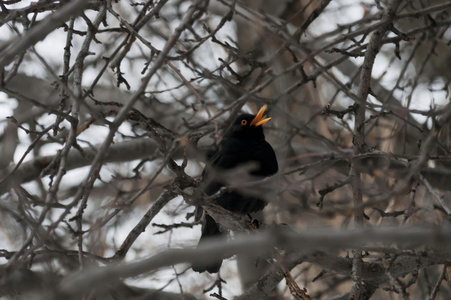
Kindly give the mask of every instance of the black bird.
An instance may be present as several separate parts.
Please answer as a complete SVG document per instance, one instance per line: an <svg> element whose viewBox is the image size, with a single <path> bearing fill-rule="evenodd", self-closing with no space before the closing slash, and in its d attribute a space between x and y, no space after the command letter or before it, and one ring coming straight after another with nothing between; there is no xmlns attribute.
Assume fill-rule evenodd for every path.
<svg viewBox="0 0 451 300"><path fill-rule="evenodd" d="M203 172L202 182L201 187L207 195L212 195L218 192L221 187L226 186L223 178L220 178L221 170L233 169L243 165L251 163L255 164L255 168L250 169L249 175L263 178L275 174L278 169L278 165L274 151L270 144L266 142L262 126L272 118L262 117L266 109L266 105L259 110L258 115L242 114L238 116L228 129L220 143L218 150L211 155ZM229 188L218 197L214 199L215 203L234 213L244 214L243 215L262 210L268 203L258 196L254 196ZM221 232L218 225L206 211L205 216L205 220L198 246L210 238L220 236ZM222 258L216 261L209 263L197 263L192 265L192 269L197 272L202 272L217 273L222 265Z"/></svg>

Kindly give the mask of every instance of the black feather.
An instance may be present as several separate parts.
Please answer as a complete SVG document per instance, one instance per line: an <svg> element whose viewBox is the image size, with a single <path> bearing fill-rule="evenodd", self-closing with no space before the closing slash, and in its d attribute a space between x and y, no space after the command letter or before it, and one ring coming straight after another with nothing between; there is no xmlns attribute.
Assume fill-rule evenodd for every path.
<svg viewBox="0 0 451 300"><path fill-rule="evenodd" d="M255 116L250 114L242 114L235 119L224 135L223 139L220 143L218 149L210 156L203 173L203 177L201 187L207 195L212 195L218 192L221 187L226 186L226 183L220 175L222 171L228 170L248 164L254 164L256 167L250 170L249 175L263 178L275 174L278 170L277 160L273 149L270 144L266 142L262 126L258 126L250 125ZM215 203L235 213L246 214L261 210L267 205L266 201L258 196L252 196L241 191L228 189L228 190L215 199ZM220 236L221 232L218 225L211 216L207 215L199 243L200 245L210 238ZM211 273L217 273L222 263L222 259L215 262L207 264L197 264L192 266L193 270L199 272L207 271Z"/></svg>

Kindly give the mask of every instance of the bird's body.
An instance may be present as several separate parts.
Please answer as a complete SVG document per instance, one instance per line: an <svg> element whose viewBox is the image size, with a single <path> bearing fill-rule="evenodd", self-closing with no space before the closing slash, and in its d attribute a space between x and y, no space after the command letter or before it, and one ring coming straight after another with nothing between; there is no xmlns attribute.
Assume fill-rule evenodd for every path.
<svg viewBox="0 0 451 300"><path fill-rule="evenodd" d="M219 146L218 150L211 155L204 170L201 187L207 195L213 195L218 192L220 188L227 185L226 180L220 176L224 171L233 169L250 164L249 175L258 178L263 178L274 174L278 171L278 166L275 154L270 144L265 141L262 125L266 123L269 119L262 119L263 113L266 107L263 107L257 115L243 114L238 116L226 132ZM268 203L258 195L251 195L238 189L229 188L214 199L215 203L234 213L245 214L262 210ZM200 240L199 245L212 237L219 236L221 233L218 225L211 216L207 213L205 217L205 222ZM193 270L199 272L207 271L211 273L217 273L222 263L222 259L215 262L207 264L196 264L192 266Z"/></svg>
<svg viewBox="0 0 451 300"><path fill-rule="evenodd" d="M250 171L249 174L258 177L264 177L272 175L277 172L277 163L273 149L265 140L242 140L231 138L226 138L220 142L220 149L212 156L211 161L205 170L203 179L208 183L203 191L208 195L213 195L225 184L220 181L209 178L209 171L220 172L224 170L232 169L249 164ZM266 201L236 192L232 190L224 192L219 198L215 199L216 203L228 210L236 213L245 214L261 210L267 205Z"/></svg>

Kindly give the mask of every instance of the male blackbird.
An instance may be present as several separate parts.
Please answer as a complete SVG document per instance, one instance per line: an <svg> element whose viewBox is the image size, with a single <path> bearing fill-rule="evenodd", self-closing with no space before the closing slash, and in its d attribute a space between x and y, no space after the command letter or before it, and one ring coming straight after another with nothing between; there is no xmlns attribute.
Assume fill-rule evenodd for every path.
<svg viewBox="0 0 451 300"><path fill-rule="evenodd" d="M270 144L265 141L262 125L268 122L272 118L263 118L266 105L259 110L258 115L245 114L239 115L227 130L219 145L218 150L211 155L204 170L201 187L207 195L212 195L219 191L220 188L226 185L223 178L218 178L221 170L236 168L242 165L251 163L255 164L255 168L251 168L249 173L251 176L263 178L274 174L278 171L278 166L275 154ZM215 203L234 213L245 214L262 210L268 203L258 196L254 196L230 188L214 199ZM210 238L219 236L221 232L218 225L211 216L205 213L205 222L199 242L198 246ZM214 273L218 272L222 262L222 258L216 261L209 263L197 263L192 265L192 269L197 272L205 272Z"/></svg>

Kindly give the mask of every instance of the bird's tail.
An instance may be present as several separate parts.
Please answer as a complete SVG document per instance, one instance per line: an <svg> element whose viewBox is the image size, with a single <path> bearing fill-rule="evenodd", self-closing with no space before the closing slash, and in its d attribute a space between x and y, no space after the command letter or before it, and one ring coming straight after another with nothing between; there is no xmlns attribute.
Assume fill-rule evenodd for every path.
<svg viewBox="0 0 451 300"><path fill-rule="evenodd" d="M219 229L219 225L215 222L213 218L207 214L205 214L205 224L203 228L202 233L198 245L198 247L211 238L218 237L221 235L221 231ZM222 265L222 259L218 259L217 261L203 262L197 262L192 264L192 269L197 272L202 272L207 271L210 273L217 273Z"/></svg>

